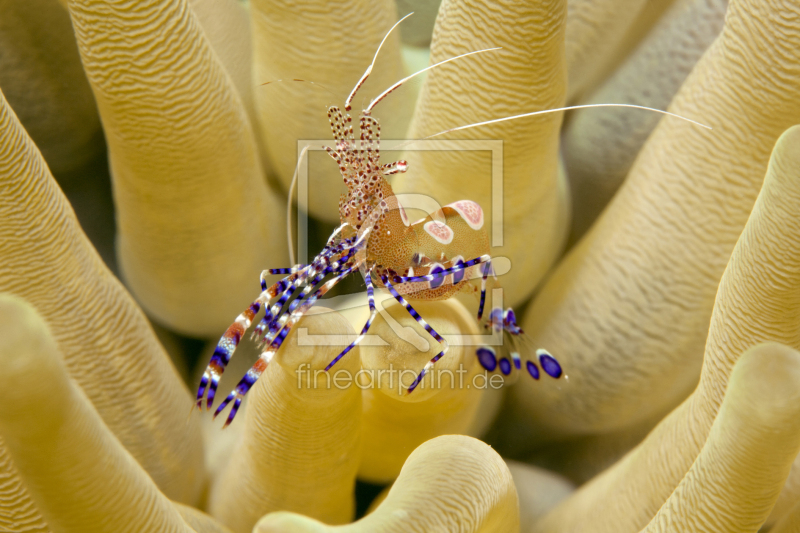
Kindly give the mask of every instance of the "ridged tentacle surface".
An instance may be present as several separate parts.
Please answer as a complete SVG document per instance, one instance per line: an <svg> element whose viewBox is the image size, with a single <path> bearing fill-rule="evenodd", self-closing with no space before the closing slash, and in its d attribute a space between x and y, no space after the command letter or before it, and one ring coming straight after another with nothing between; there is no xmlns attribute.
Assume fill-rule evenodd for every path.
<svg viewBox="0 0 800 533"><path fill-rule="evenodd" d="M568 74L568 101L571 101L595 81L603 68L607 66L617 47L624 39L631 26L645 7L646 0L574 0L568 3L566 26L566 41L565 56Z"/></svg>
<svg viewBox="0 0 800 533"><path fill-rule="evenodd" d="M186 533L192 532L171 503L157 488L154 482L106 426L84 393L69 376L55 339L50 333L41 316L26 302L15 296L4 294L0 298L0 361L4 370L0 379L0 394L4 408L0 414L0 434L11 458L38 511L45 517L51 530L63 533L143 532ZM16 529L25 525L21 522L12 525L11 531L41 531L41 529Z"/></svg>
<svg viewBox="0 0 800 533"><path fill-rule="evenodd" d="M711 321L700 384L692 396L660 423L641 444L620 461L583 487L546 517L538 526L537 531L557 532L576 531L626 531L644 527L667 499L692 465L704 444L719 409L732 368L738 357L750 347L763 342L776 341L796 349L800 347L800 206L800 127L793 127L783 134L776 145L762 189L749 220L735 248L721 281Z"/></svg>
<svg viewBox="0 0 800 533"><path fill-rule="evenodd" d="M354 511L354 483L359 460L361 413L361 392L351 381L360 367L358 349L354 350L328 374L322 370L352 339L353 330L344 318L335 313L315 307L315 313L302 319L284 343L282 349L253 388L243 420L237 419L234 423L245 423L240 444L229 451L231 459L212 489L209 507L211 514L237 533L249 532L260 517L269 512L280 510L294 511L331 523L346 523L352 519ZM297 345L301 336L323 341L321 345ZM346 340L345 344L325 342L325 336L335 340Z"/></svg>
<svg viewBox="0 0 800 533"><path fill-rule="evenodd" d="M319 140L311 144L318 149L322 144L335 147L326 113L329 106L335 105L343 108L346 99L371 62L383 37L398 19L392 0L304 0L300 3L281 0L251 0L251 10L253 38L255 97L261 131L273 168L287 192L299 157L298 140ZM309 151L308 196L308 212L328 222L339 222L338 198L345 190L338 167L324 151ZM399 28L389 37L381 50L372 73L353 101L353 126L358 140L358 115L372 99L406 75L400 56ZM382 139L404 139L411 112L411 93L409 88L400 88L377 107L372 115L379 119ZM262 86L258 85L279 80L288 81ZM292 79L302 79L313 83L296 82ZM391 162L390 156L384 156L384 163Z"/></svg>
<svg viewBox="0 0 800 533"><path fill-rule="evenodd" d="M559 265L527 312L522 326L535 342L557 356L570 379L573 393L565 396L524 381L511 392L517 414L508 426L518 436L527 425L527 439L547 434L555 440L561 434L584 434L606 432L635 424L678 404L694 388L702 360L703 349L719 280L760 189L772 146L785 129L800 121L800 64L796 60L800 42L800 20L796 16L798 0L771 0L767 2L732 1L723 32L700 61L669 108L671 112L692 117L715 128L711 131L675 118L662 121L647 142L619 193L590 231Z"/></svg>
<svg viewBox="0 0 800 533"><path fill-rule="evenodd" d="M256 121L254 96L255 90L252 72L252 42L249 7L239 0L189 0L192 11L195 13L204 33L220 62L233 83L246 110L255 138L259 139ZM259 151L263 146L258 142Z"/></svg>
<svg viewBox="0 0 800 533"><path fill-rule="evenodd" d="M233 83L218 60L186 0L163 0L148 2L70 0L69 5L83 61L99 107L109 148L118 226L118 254L125 280L149 314L173 329L196 336L218 335L250 300L258 281L256 273L266 266L284 266L284 207L265 185L250 123Z"/></svg>
<svg viewBox="0 0 800 533"><path fill-rule="evenodd" d="M722 29L728 0L680 0L673 4L643 41L615 72L581 104L613 103L632 104L665 110L697 62ZM610 108L577 110L571 119L564 137L564 156L573 202L573 225L570 239L574 241L585 233L611 199L625 178L642 146L664 115L636 109Z"/></svg>
<svg viewBox="0 0 800 533"><path fill-rule="evenodd" d="M224 526L207 514L193 507L172 502L173 504L184 520L196 533L231 533L230 529Z"/></svg>
<svg viewBox="0 0 800 533"><path fill-rule="evenodd" d="M104 264L83 233L69 204L50 174L42 158L0 93L0 221L0 258L0 290L21 296L31 303L46 319L64 357L67 370L83 389L109 428L170 498L195 504L202 480L202 450L199 427L195 421L187 423L184 416L190 405L188 393L140 309Z"/></svg>
<svg viewBox="0 0 800 533"><path fill-rule="evenodd" d="M800 450L800 353L777 343L759 345L744 353L734 367L720 410L701 452L684 478L644 531L648 533L675 532L706 532L753 533L759 530L770 512L786 479L793 460Z"/></svg>
<svg viewBox="0 0 800 533"><path fill-rule="evenodd" d="M276 533L291 532L322 533L328 532L351 533L425 533L435 531L466 533L519 532L519 511L517 495L510 472L500 456L486 444L471 437L452 435L435 438L424 443L409 456L400 475L382 504L373 512L359 521L346 526L331 527L305 517L288 513L274 513L263 518L254 529L254 533Z"/></svg>
<svg viewBox="0 0 800 533"><path fill-rule="evenodd" d="M562 114L555 114L510 121L457 132L436 139L469 139L503 141L493 145L483 144L466 150L434 151L412 151L408 153L409 171L395 178L393 186L396 193L417 193L430 195L443 206L465 198L476 202L482 206L492 245L491 254L507 256L511 261L511 271L500 280L506 288L505 304L514 306L527 298L560 253L567 229L568 209L566 186L558 169L558 135ZM479 0L445 0L440 9L432 44L431 63L481 48L500 47L504 49L465 58L430 71L416 108L410 138L421 138L455 127L523 113L555 108L563 105L566 86L566 73L564 61L564 25L566 2L560 0L513 2L487 2ZM492 149L498 158L502 149L502 171L492 162ZM498 186L502 189L502 214L491 205L500 199ZM498 229L503 243L494 237Z"/></svg>
<svg viewBox="0 0 800 533"><path fill-rule="evenodd" d="M82 68L68 12L55 0L1 0L0 5L0 86L28 133L33 139L53 172L59 174L76 169L99 152L100 122L92 93Z"/></svg>

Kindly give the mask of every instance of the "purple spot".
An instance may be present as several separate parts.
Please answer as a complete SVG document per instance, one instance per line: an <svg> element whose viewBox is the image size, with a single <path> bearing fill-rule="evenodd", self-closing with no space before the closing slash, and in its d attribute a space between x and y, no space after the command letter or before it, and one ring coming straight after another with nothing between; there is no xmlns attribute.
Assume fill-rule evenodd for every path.
<svg viewBox="0 0 800 533"><path fill-rule="evenodd" d="M530 374L533 379L538 380L540 376L540 373L538 368L535 363L531 361L527 361L526 365L528 373Z"/></svg>
<svg viewBox="0 0 800 533"><path fill-rule="evenodd" d="M539 354L539 360L542 367L545 372L550 376L557 379L562 375L562 369L560 365L555 358L545 352Z"/></svg>
<svg viewBox="0 0 800 533"><path fill-rule="evenodd" d="M516 319L515 314L512 308L508 308L505 313L504 323L506 327L511 326L516 326Z"/></svg>
<svg viewBox="0 0 800 533"><path fill-rule="evenodd" d="M463 280L467 270L464 269L454 272L453 277L453 284L458 284ZM454 267L458 268L464 266L464 260L458 259L455 263Z"/></svg>
<svg viewBox="0 0 800 533"><path fill-rule="evenodd" d="M491 372L495 370L497 363L496 357L494 351L490 348L482 347L477 349L476 353L479 361L482 367Z"/></svg>
<svg viewBox="0 0 800 533"><path fill-rule="evenodd" d="M430 288L434 289L439 287L443 284L444 280L444 276L433 279L429 282ZM441 273L445 269L440 265L435 265L429 272L430 275Z"/></svg>
<svg viewBox="0 0 800 533"><path fill-rule="evenodd" d="M504 357L499 360L500 368L501 372L506 376L510 374L511 370L511 364L509 360Z"/></svg>
<svg viewBox="0 0 800 533"><path fill-rule="evenodd" d="M499 308L493 308L489 316L489 322L497 332L498 331L502 330L503 319L502 314L502 310Z"/></svg>

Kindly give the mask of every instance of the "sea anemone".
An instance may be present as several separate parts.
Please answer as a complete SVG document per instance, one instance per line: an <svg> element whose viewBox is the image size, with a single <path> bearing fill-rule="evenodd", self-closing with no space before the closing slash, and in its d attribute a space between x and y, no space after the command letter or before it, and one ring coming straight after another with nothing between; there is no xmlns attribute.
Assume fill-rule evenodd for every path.
<svg viewBox="0 0 800 533"><path fill-rule="evenodd" d="M397 0L288 3L274 0L0 0L0 400L0 531L16 532L534 531L538 532L649 531L799 531L800 506L800 125L800 0L595 0L508 2ZM416 68L477 49L503 47L431 69L423 84L408 82L376 109L385 138L421 139L451 128L572 104L623 103L664 109L710 127L642 110L606 108L558 112L452 132L437 150L407 148L409 170L391 183L398 193L426 194L443 205L462 198L479 202L492 222L492 255L506 257L511 269L500 276L505 304L517 306L531 344L556 354L566 374L556 381L525 379L503 389L463 386L484 375L470 343L454 344L437 366L450 377L437 383L430 374L412 396L404 390L438 347L401 306L381 302L371 341L356 347L335 369L355 378L340 386L326 366L366 320L363 294L322 301L303 318L253 389L239 418L224 432L206 413L197 414L190 393L219 335L255 296L261 270L289 266L286 201L301 141L329 138L325 106L341 105L391 27L408 9L418 12L387 38L362 94L373 96ZM311 152L307 185L310 243L330 234L342 185L335 165ZM414 303L421 315L446 337L480 335L473 300ZM245 340L220 385L228 388L251 365L254 345ZM500 142L500 160L484 148L464 150L453 139ZM114 207L103 200L110 181Z"/></svg>

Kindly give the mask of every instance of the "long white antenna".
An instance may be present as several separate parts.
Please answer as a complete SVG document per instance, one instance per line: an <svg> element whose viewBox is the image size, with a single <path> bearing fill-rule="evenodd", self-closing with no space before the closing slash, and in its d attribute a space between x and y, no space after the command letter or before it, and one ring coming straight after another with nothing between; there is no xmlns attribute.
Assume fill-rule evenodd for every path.
<svg viewBox="0 0 800 533"><path fill-rule="evenodd" d="M413 144L415 142L429 139L452 132L510 120L546 114L563 111L578 109L602 107L616 107L640 109L654 112L680 119L712 131L712 127L706 125L683 116L669 112L654 108L630 104L602 103L604 104L589 104L563 107L533 112L476 123L470 124L449 129L418 139L413 139L392 147L392 150L397 150Z"/></svg>
<svg viewBox="0 0 800 533"><path fill-rule="evenodd" d="M302 82L311 84L326 91L333 96L336 97L334 93L326 87L318 83L312 81L301 79L277 79L279 80L274 80L259 84L260 86L264 86L275 83L290 82Z"/></svg>
<svg viewBox="0 0 800 533"><path fill-rule="evenodd" d="M503 48L499 47L494 47L470 52L447 59L425 68L402 79L390 87L373 100L367 108L365 112L370 112L382 99L399 87L405 82L422 73L454 60L473 55L489 51L499 50Z"/></svg>
<svg viewBox="0 0 800 533"><path fill-rule="evenodd" d="M391 29L387 32L376 51L371 64L370 64L361 78L352 90L345 103L345 111L351 111L351 103L357 92L367 79L371 73L379 53L383 45L389 36L396 27L407 18L413 15L413 11L402 18L393 25Z"/></svg>
<svg viewBox="0 0 800 533"><path fill-rule="evenodd" d="M670 112L648 107L630 104L600 103L602 104L592 104L578 105L551 109L533 112L476 123L452 128L423 138L418 140L430 139L437 136L452 132L505 121L534 116L569 110L590 108L603 107L618 107L639 109L646 110L677 118L707 129L711 130L711 127L685 117Z"/></svg>

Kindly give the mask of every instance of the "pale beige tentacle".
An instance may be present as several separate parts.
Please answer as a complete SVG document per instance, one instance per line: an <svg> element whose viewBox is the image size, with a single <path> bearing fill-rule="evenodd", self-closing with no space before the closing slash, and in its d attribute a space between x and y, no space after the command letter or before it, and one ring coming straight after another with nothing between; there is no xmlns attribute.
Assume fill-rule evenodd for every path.
<svg viewBox="0 0 800 533"><path fill-rule="evenodd" d="M589 233L558 266L526 314L523 327L537 345L545 347L557 357L571 380L572 392L566 396L524 381L511 392L519 416L509 418L514 434L521 435L520 427L529 427L526 438L606 432L635 424L678 404L695 386L715 294L723 271L760 188L773 144L783 130L800 121L800 63L793 61L800 46L800 20L795 17L798 0L771 0L767 3L746 0L731 2L724 31L697 65L669 109L713 126L711 131L674 119L663 121L650 137L621 190Z"/></svg>
<svg viewBox="0 0 800 533"><path fill-rule="evenodd" d="M768 341L776 341L796 349L800 347L800 179L800 125L784 132L775 146L763 188L721 280L711 321L700 384L692 396L660 423L639 446L611 468L584 486L552 512L539 525L538 532L584 531L590 527L596 532L634 530L645 526L680 482L702 448L721 403L731 370L738 357L751 346Z"/></svg>
<svg viewBox="0 0 800 533"><path fill-rule="evenodd" d="M83 71L68 13L54 0L0 0L0 87L27 131L41 151L51 170L58 175L74 170L99 153L102 146L100 123L92 93Z"/></svg>
<svg viewBox="0 0 800 533"><path fill-rule="evenodd" d="M354 486L359 457L361 414L361 391L351 383L360 366L357 348L341 361L335 370L327 374L321 370L352 340L353 330L344 318L335 313L315 307L312 314L302 319L285 341L281 350L252 389L246 413L233 423L244 423L242 438L238 446L227 451L232 457L212 489L209 506L211 514L236 532L249 532L258 519L266 513L279 510L295 511L331 523L345 523L352 519L354 511ZM298 345L299 338L321 340L321 345ZM324 339L326 335L345 343L333 344Z"/></svg>
<svg viewBox="0 0 800 533"><path fill-rule="evenodd" d="M598 78L611 59L618 46L623 40L640 13L644 10L646 2L642 0L575 0L568 2L565 39L565 56L568 74L568 100L572 101Z"/></svg>
<svg viewBox="0 0 800 533"><path fill-rule="evenodd" d="M770 529L770 533L796 533L800 532L800 502L799 502L794 506Z"/></svg>
<svg viewBox="0 0 800 533"><path fill-rule="evenodd" d="M95 93L108 142L117 208L118 253L124 278L150 315L172 328L195 336L218 335L248 302L258 286L257 273L267 265L285 265L282 204L265 186L252 131L241 99L209 43L186 0L162 0L151 2L70 0L69 5L84 65Z"/></svg>
<svg viewBox="0 0 800 533"><path fill-rule="evenodd" d="M734 367L724 399L704 447L685 477L643 532L649 533L666 532L750 533L758 531L770 512L786 479L793 460L800 450L800 353L777 343L759 345L744 353Z"/></svg>
<svg viewBox="0 0 800 533"><path fill-rule="evenodd" d="M577 485L582 485L611 466L627 454L632 448L641 443L654 426L669 413L660 414L639 424L617 431L574 438L545 444L526 457L529 462L551 470L565 476Z"/></svg>
<svg viewBox="0 0 800 533"><path fill-rule="evenodd" d="M148 475L108 429L84 393L69 377L55 340L41 318L31 306L19 298L5 294L0 299L0 360L3 370L0 380L0 394L4 408L0 413L0 435L27 490L52 530L61 533L141 532L148 531L192 533L190 529L168 499L161 493Z"/></svg>
<svg viewBox="0 0 800 533"><path fill-rule="evenodd" d="M467 533L514 532L519 531L519 509L517 495L510 472L500 456L487 445L471 437L447 435L425 442L410 455L400 475L384 501L375 511L359 521L346 526L331 527L305 517L288 513L274 513L263 518L254 529L254 533L314 532L365 533L424 533L436 531Z"/></svg>
<svg viewBox="0 0 800 533"><path fill-rule="evenodd" d="M184 520L192 529L195 533L232 533L229 529L218 522L213 518L205 513L195 508L181 504L173 503L174 506Z"/></svg>
<svg viewBox="0 0 800 533"><path fill-rule="evenodd" d="M436 302L412 301L412 305L433 328L451 342L448 352L433 368L410 395L407 388L429 360L443 349L397 302L378 302L379 309L386 307L376 318L369 332L389 345L362 344L360 353L365 372L363 398L363 448L358 478L375 483L388 483L396 478L409 455L425 441L444 434L464 434L473 426L483 393L492 386L478 374L482 370L476 362L474 345L458 345L458 339L480 333L475 320L459 301L451 300ZM364 318L351 322L359 330L364 322ZM494 416L493 410L484 416Z"/></svg>
<svg viewBox="0 0 800 533"><path fill-rule="evenodd" d="M4 442L0 439L0 531L11 533L51 533L41 513L37 508L17 469L14 465ZM2 294L0 298L7 298L8 294Z"/></svg>
<svg viewBox="0 0 800 533"><path fill-rule="evenodd" d="M206 37L236 89L247 112L254 133L258 134L255 122L254 84L252 76L252 44L249 9L241 0L190 0L191 9L196 15Z"/></svg>
<svg viewBox="0 0 800 533"><path fill-rule="evenodd" d="M765 523L765 526L771 526L779 520L784 520L783 517L799 511L793 510L800 502L800 454L795 459L787 480L779 497L775 504L769 517ZM794 519L785 519L790 521Z"/></svg>
<svg viewBox="0 0 800 533"><path fill-rule="evenodd" d="M317 0L290 2L283 0L251 0L251 11L254 46L254 81L257 86L255 96L260 128L274 169L284 188L288 192L299 154L297 140L317 140L312 146L334 145L326 112L331 105L342 107L351 90L370 64L383 37L398 19L394 4L389 0L347 0L336 2ZM345 189L337 166L324 151L309 152L308 211L315 216L330 222L339 222L337 198ZM399 31L395 30L382 47L371 76L361 89L353 102L355 134L358 140L358 113L378 94L404 77L399 45ZM404 139L411 112L410 107L412 93L406 89L400 89L375 109L374 116L380 120L383 139ZM315 84L289 81L262 86L258 85L279 80L305 79Z"/></svg>
<svg viewBox="0 0 800 533"><path fill-rule="evenodd" d="M575 486L569 481L559 475L544 469L516 461L506 460L507 465L512 476L519 498L520 520L520 532L526 532L532 529L538 520L542 518L559 503L569 496L575 490Z"/></svg>
<svg viewBox="0 0 800 533"><path fill-rule="evenodd" d="M50 174L43 159L0 93L0 221L0 290L19 295L31 303L46 319L64 357L70 376L78 382L110 429L170 498L189 503L196 503L202 480L202 448L199 427L196 421L186 422L190 401L186 387L180 379L141 311L116 278L111 274L84 235L70 206Z"/></svg>
<svg viewBox="0 0 800 533"><path fill-rule="evenodd" d="M638 105L665 110L694 66L722 29L727 0L680 0L673 4L645 39L615 72L583 103L592 104L613 102ZM564 138L565 161L573 202L573 221L570 240L575 241L586 232L624 180L642 146L663 115L640 110L613 108L598 109L579 110L572 116Z"/></svg>
<svg viewBox="0 0 800 533"><path fill-rule="evenodd" d="M395 192L428 194L444 205L463 199L475 200L482 206L493 247L492 254L510 257L512 270L503 279L506 305L515 305L526 299L560 253L567 229L568 203L564 178L558 171L558 135L562 114L555 113L539 117L503 122L462 131L440 138L501 140L503 144L479 145L467 151L413 151L408 152L409 172L396 177L393 184ZM445 0L440 9L432 45L431 63L435 63L476 49L500 47L504 49L468 57L430 71L416 108L410 138L420 138L455 127L523 113L559 107L564 103L566 75L563 52L565 2L557 0L546 2L521 2L503 5L479 0ZM503 213L494 213L491 199L499 200L495 186L502 185ZM503 170L492 166L492 148ZM495 239L498 230L503 243Z"/></svg>

